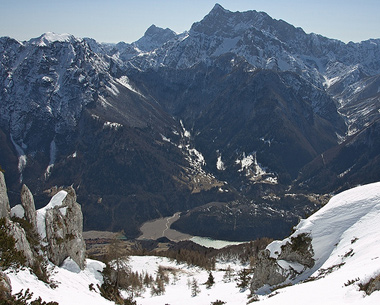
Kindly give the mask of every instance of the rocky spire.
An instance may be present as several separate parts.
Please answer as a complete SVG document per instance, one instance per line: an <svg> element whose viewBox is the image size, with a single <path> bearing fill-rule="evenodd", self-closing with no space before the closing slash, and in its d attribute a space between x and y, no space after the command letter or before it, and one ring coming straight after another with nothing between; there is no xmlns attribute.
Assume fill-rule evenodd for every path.
<svg viewBox="0 0 380 305"><path fill-rule="evenodd" d="M37 229L36 212L33 195L32 194L28 187L24 184L23 184L21 192L21 203L24 209L25 217L28 222L32 224L33 228Z"/></svg>
<svg viewBox="0 0 380 305"><path fill-rule="evenodd" d="M80 205L76 201L76 195L75 191L71 186L69 188L58 193L52 198L51 202L55 200L55 196L64 196L62 203L46 210L45 220L46 232L47 252L49 260L58 265L62 264L66 258L71 257L82 270L85 265L85 243L82 235L83 229L83 217Z"/></svg>

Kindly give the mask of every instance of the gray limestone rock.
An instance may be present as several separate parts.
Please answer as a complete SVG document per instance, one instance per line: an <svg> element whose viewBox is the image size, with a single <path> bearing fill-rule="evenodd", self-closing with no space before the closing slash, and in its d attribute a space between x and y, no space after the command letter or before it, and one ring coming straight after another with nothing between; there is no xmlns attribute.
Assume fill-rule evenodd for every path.
<svg viewBox="0 0 380 305"><path fill-rule="evenodd" d="M286 244L281 247L281 253L278 258L278 260L284 260L290 262L295 262L303 265L308 268L312 268L315 262L313 258L314 252L312 247L311 240L312 240L307 234L303 233L291 238L291 243L287 242Z"/></svg>
<svg viewBox="0 0 380 305"><path fill-rule="evenodd" d="M21 203L24 209L25 215L26 220L37 230L36 210L35 208L34 199L32 194L28 187L24 184L23 184L21 192Z"/></svg>
<svg viewBox="0 0 380 305"><path fill-rule="evenodd" d="M83 229L83 217L80 206L76 201L76 194L73 188L70 187L66 190L67 194L62 203L62 205L58 205L46 211L45 221L46 229L46 237L48 257L54 264L61 265L66 258L71 257L78 265L83 270L85 263L85 243L82 235Z"/></svg>
<svg viewBox="0 0 380 305"><path fill-rule="evenodd" d="M26 233L19 223L14 222L8 219L6 224L8 230L8 234L12 236L15 240L16 241L15 246L16 249L23 252L23 253L26 258L26 265L29 266L33 266L35 262L35 255L31 248L31 246L26 236Z"/></svg>
<svg viewBox="0 0 380 305"><path fill-rule="evenodd" d="M0 170L0 218L6 217L4 218L9 218L10 208L6 185L4 175Z"/></svg>
<svg viewBox="0 0 380 305"><path fill-rule="evenodd" d="M314 253L311 241L312 241L311 237L306 232L290 238L290 242L288 241L281 246L281 252L276 259L270 256L270 251L266 249L259 253L254 272L254 276L251 283L251 290L253 294L260 288L266 285L271 286L276 286L293 280L302 272L308 268L312 268L315 262L313 258ZM292 263L303 266L303 270L296 270L291 267ZM285 264L279 264L279 261L285 262ZM287 267L281 267L287 265Z"/></svg>
<svg viewBox="0 0 380 305"><path fill-rule="evenodd" d="M277 285L285 281L287 277L283 274L283 270L281 268L277 263L276 259L270 257L270 253L268 250L264 250L258 253L258 258L254 272L254 276L251 283L251 291L255 293L258 289L267 284L267 285L272 286Z"/></svg>

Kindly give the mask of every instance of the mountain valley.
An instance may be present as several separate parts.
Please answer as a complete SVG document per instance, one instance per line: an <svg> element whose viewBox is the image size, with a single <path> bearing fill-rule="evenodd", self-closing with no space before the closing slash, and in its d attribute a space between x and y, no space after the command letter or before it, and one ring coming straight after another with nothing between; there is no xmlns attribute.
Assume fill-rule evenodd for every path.
<svg viewBox="0 0 380 305"><path fill-rule="evenodd" d="M123 231L128 238L139 237L139 227L146 221L183 212L173 227L186 233L228 240L251 240L259 237L284 238L299 220L324 205L330 194L362 184L379 181L379 151L378 122L380 115L379 91L380 59L380 39L347 44L314 34L309 34L281 20L276 20L261 11L231 12L217 4L204 19L194 24L188 32L177 34L170 30L151 26L142 38L134 43L102 44L90 38L81 39L67 34L47 33L30 41L20 42L8 37L0 38L1 69L0 74L0 164L5 171L11 202L17 202L22 184L26 183L35 195L37 207L55 193L56 187L73 185L83 209L85 230Z"/></svg>

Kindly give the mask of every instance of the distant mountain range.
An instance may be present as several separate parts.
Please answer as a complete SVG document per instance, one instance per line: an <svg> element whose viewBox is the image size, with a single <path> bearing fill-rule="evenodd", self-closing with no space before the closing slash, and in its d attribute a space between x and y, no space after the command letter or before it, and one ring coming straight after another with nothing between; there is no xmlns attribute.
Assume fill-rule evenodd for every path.
<svg viewBox="0 0 380 305"><path fill-rule="evenodd" d="M380 39L347 44L315 34L309 34L281 20L276 20L261 11L231 12L217 4L204 19L194 24L188 32L179 34L152 25L141 39L133 43L101 44L90 38L80 39L67 34L48 33L23 43L8 37L0 38L1 67L0 72L0 165L5 171L11 201L16 202L23 181L27 184L38 199L55 192L55 186L74 185L83 210L85 230L124 230L128 237L137 237L139 225L148 220L184 211L175 228L193 234L235 240L247 240L262 236L280 238L286 236L299 218L320 207L328 194L362 184L380 180L380 140L379 132L380 104Z"/></svg>

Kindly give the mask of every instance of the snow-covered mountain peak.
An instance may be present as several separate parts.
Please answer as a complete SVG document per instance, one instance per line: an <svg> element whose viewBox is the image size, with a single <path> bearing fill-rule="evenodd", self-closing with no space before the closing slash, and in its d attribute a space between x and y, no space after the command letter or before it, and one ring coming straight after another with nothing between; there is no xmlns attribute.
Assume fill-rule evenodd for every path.
<svg viewBox="0 0 380 305"><path fill-rule="evenodd" d="M147 52L152 51L157 48L161 46L168 41L172 39L177 35L175 32L168 28L164 29L156 26L153 23L146 31L143 37L141 38L137 41L132 44L139 49L139 50Z"/></svg>
<svg viewBox="0 0 380 305"><path fill-rule="evenodd" d="M30 40L31 43L40 46L46 46L52 43L57 42L72 42L77 39L73 36L73 35L65 33L66 34L59 34L52 32L43 33L40 37L33 39Z"/></svg>
<svg viewBox="0 0 380 305"><path fill-rule="evenodd" d="M151 37L155 35L159 35L167 33L171 33L171 34L175 35L175 32L168 28L164 29L156 26L157 25L152 24L146 31L144 35L145 36L151 36Z"/></svg>
<svg viewBox="0 0 380 305"><path fill-rule="evenodd" d="M264 13L260 13L254 10L245 12L232 12L223 8L220 4L216 4L209 14L207 15L199 22L194 23L191 28L190 32L203 33L208 35L231 36L235 33L240 33L245 30L257 24L261 24L263 20L267 18L271 19L268 15Z"/></svg>

